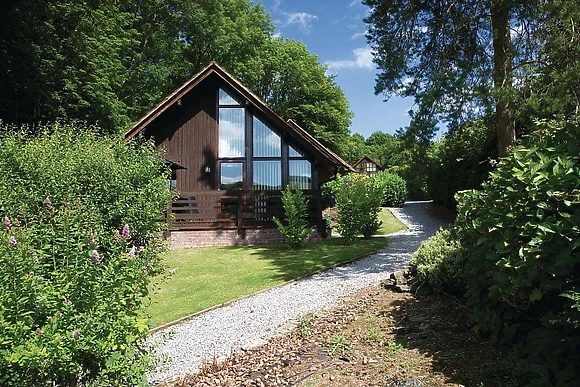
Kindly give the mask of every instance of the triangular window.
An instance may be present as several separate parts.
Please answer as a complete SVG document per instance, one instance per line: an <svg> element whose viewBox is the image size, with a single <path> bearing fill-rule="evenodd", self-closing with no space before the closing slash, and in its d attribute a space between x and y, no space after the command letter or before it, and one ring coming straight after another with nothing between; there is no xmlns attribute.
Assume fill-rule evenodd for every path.
<svg viewBox="0 0 580 387"><path fill-rule="evenodd" d="M294 147L290 146L289 147L289 157L304 157L304 155L300 152L297 151Z"/></svg>
<svg viewBox="0 0 580 387"><path fill-rule="evenodd" d="M242 105L242 101L238 98L227 92L225 90L220 88L219 91L219 105L229 105L227 106L236 105Z"/></svg>
<svg viewBox="0 0 580 387"><path fill-rule="evenodd" d="M280 136L269 127L256 117L253 117L253 147L254 157L281 157L281 141Z"/></svg>

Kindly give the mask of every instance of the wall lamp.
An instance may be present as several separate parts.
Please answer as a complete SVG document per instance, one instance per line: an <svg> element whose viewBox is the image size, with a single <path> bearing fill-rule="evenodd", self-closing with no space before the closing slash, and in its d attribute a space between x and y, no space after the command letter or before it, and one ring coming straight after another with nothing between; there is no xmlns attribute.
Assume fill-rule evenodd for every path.
<svg viewBox="0 0 580 387"><path fill-rule="evenodd" d="M205 166L204 171L206 174L212 173L211 172L211 167L209 166Z"/></svg>

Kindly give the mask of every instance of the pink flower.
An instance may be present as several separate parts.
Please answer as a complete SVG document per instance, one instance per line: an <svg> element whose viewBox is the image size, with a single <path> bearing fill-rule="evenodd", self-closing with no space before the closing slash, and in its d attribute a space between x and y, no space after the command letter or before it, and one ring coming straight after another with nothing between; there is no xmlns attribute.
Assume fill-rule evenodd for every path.
<svg viewBox="0 0 580 387"><path fill-rule="evenodd" d="M99 262L100 261L100 257L97 251L96 250L92 250L91 256L92 258L95 262Z"/></svg>
<svg viewBox="0 0 580 387"><path fill-rule="evenodd" d="M4 223L6 228L10 228L11 227L11 223L10 219L6 216L4 218Z"/></svg>
<svg viewBox="0 0 580 387"><path fill-rule="evenodd" d="M179 268L173 268L175 269L171 269L168 271L170 275L172 275L176 274L176 273L178 269Z"/></svg>
<svg viewBox="0 0 580 387"><path fill-rule="evenodd" d="M15 238L13 237L15 236L10 236L9 239L9 247L11 247L17 244L17 242Z"/></svg>
<svg viewBox="0 0 580 387"><path fill-rule="evenodd" d="M71 335L74 339L78 339L80 336L80 331L78 330L74 330Z"/></svg>
<svg viewBox="0 0 580 387"><path fill-rule="evenodd" d="M120 238L121 236L119 231L117 230L115 230L115 238L116 240Z"/></svg>
<svg viewBox="0 0 580 387"><path fill-rule="evenodd" d="M121 236L125 239L129 238L129 225L127 224L126 223L123 227Z"/></svg>
<svg viewBox="0 0 580 387"><path fill-rule="evenodd" d="M60 311L56 311L58 312L54 315L58 318L62 317L62 313Z"/></svg>
<svg viewBox="0 0 580 387"><path fill-rule="evenodd" d="M136 249L134 245L128 253L127 256L129 258L135 258Z"/></svg>
<svg viewBox="0 0 580 387"><path fill-rule="evenodd" d="M72 302L70 300L66 300L65 303L65 305L70 307L71 305L72 307Z"/></svg>
<svg viewBox="0 0 580 387"><path fill-rule="evenodd" d="M47 321L51 322L53 318L51 316L47 316Z"/></svg>
<svg viewBox="0 0 580 387"><path fill-rule="evenodd" d="M45 200L45 204L46 204L48 209L51 210L54 208L52 203L49 197L47 196Z"/></svg>
<svg viewBox="0 0 580 387"><path fill-rule="evenodd" d="M41 328L37 328L36 330L36 334L39 335L43 335L44 332L43 331Z"/></svg>

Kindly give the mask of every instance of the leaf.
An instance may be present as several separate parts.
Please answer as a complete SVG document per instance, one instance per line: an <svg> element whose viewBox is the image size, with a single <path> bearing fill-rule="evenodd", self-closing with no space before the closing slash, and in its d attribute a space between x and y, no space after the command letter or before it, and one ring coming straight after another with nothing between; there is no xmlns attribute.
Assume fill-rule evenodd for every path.
<svg viewBox="0 0 580 387"><path fill-rule="evenodd" d="M533 301L537 301L541 299L543 295L541 290L538 288L536 288L531 292L530 297L530 301L535 302Z"/></svg>

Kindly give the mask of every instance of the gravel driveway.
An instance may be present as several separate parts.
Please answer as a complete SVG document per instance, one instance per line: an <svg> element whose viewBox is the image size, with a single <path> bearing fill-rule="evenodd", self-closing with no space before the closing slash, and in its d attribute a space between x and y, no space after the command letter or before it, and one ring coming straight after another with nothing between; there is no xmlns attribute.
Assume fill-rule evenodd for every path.
<svg viewBox="0 0 580 387"><path fill-rule="evenodd" d="M335 306L340 298L353 293L362 288L376 283L388 277L390 273L405 266L413 253L425 239L432 235L440 228L445 226L444 222L431 217L426 210L433 205L429 202L407 202L404 208L391 210L399 219L407 225L409 229L388 236L388 247L364 259L318 274L242 299L222 308L218 308L153 334L150 339L156 342L169 333L169 338L159 344L157 354L170 356L169 369L148 376L151 384L195 371L203 362L226 356L243 348L258 345L272 337L291 329L302 316Z"/></svg>

